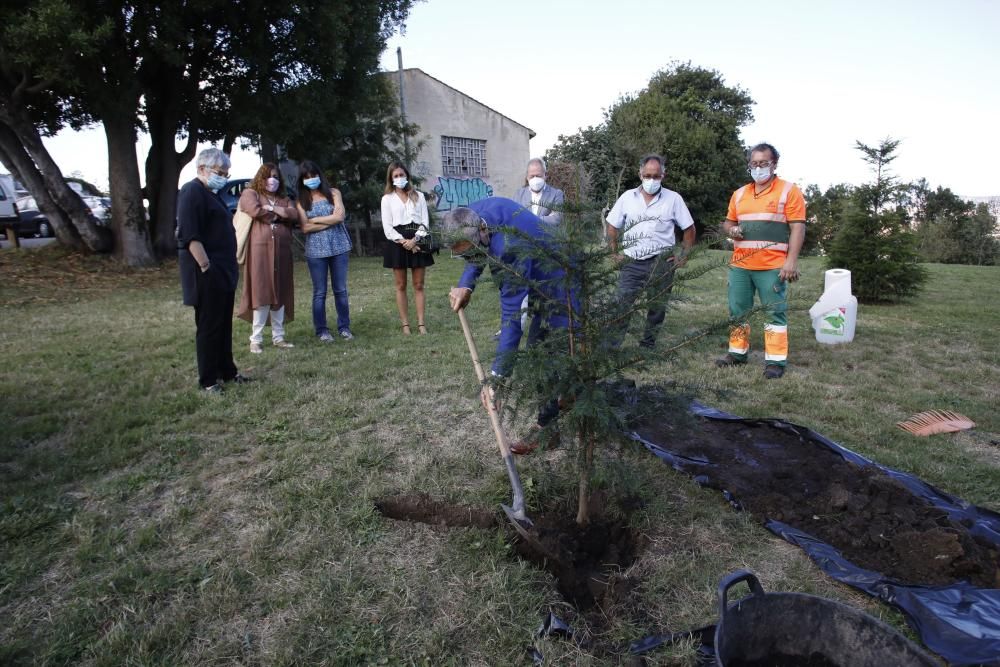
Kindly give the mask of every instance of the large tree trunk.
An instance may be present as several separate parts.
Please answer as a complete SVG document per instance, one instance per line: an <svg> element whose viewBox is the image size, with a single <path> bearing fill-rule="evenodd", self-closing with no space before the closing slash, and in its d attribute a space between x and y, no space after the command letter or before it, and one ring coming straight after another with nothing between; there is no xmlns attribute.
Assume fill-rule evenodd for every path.
<svg viewBox="0 0 1000 667"><path fill-rule="evenodd" d="M112 203L112 216L115 233L114 255L129 266L153 266L156 262L152 250L148 233L139 174L138 162L135 149L136 133L133 117L108 116L103 119L108 147L109 178Z"/></svg>
<svg viewBox="0 0 1000 667"><path fill-rule="evenodd" d="M87 207L78 195L68 187L58 166L45 148L35 125L4 107L0 107L0 122L10 131L4 144L10 158L16 162L20 175L26 177L25 184L31 186L33 182L37 190L31 191L37 196L44 190L48 197L48 202L44 196L38 202L49 206L49 212L42 209L47 215L57 209L63 213L60 223L68 221L69 225L63 224L63 233L56 232L59 239L72 245L74 232L68 231L70 224L87 249L96 252L107 252L112 245L106 231L99 227ZM21 147L21 151L10 151L15 139ZM32 180L32 173L38 177ZM53 222L54 230L57 223Z"/></svg>
<svg viewBox="0 0 1000 667"><path fill-rule="evenodd" d="M26 186L33 195L41 212L45 214L58 240L64 245L79 250L87 249L75 227L69 218L56 204L49 194L42 175L13 132L8 126L0 123L0 161L15 178Z"/></svg>
<svg viewBox="0 0 1000 667"><path fill-rule="evenodd" d="M176 198L180 173L184 166L194 158L199 134L197 127L193 126L197 121L196 115L189 123L187 145L178 153L175 148L176 137L181 123L181 114L178 105L179 94L167 90L167 94L150 97L147 106L147 119L151 140L151 147L145 163L146 195L149 200L149 209L154 251L159 258L177 255L175 234L176 222Z"/></svg>

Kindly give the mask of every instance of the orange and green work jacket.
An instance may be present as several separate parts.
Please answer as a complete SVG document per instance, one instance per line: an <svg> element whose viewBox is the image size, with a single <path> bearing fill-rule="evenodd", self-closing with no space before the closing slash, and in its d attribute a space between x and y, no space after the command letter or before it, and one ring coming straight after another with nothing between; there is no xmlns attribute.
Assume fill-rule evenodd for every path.
<svg viewBox="0 0 1000 667"><path fill-rule="evenodd" d="M805 222L806 216L805 201L800 189L793 183L775 177L765 190L758 194L751 183L736 190L731 197L726 220L739 224L743 238L734 241L734 251L731 262L732 266L752 270L763 270L780 269L786 260L790 235L789 222Z"/></svg>

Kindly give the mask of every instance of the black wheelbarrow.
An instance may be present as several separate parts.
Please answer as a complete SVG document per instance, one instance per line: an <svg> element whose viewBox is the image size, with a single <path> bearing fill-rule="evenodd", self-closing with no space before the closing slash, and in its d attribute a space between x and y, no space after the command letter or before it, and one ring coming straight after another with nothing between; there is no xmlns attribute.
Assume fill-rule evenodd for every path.
<svg viewBox="0 0 1000 667"><path fill-rule="evenodd" d="M720 614L715 637L716 664L722 667L770 667L795 665L801 667L936 667L940 664L894 629L871 616L841 603L811 595L796 593L765 593L753 572L741 570L728 575L718 587ZM727 598L729 589L741 582L747 582L751 595L729 605Z"/></svg>

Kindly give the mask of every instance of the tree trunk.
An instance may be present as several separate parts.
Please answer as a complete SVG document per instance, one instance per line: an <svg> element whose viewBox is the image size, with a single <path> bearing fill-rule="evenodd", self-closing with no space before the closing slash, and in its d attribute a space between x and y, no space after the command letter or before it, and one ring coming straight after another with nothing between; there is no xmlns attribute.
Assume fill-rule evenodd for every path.
<svg viewBox="0 0 1000 667"><path fill-rule="evenodd" d="M147 123L151 141L151 146L145 162L146 197L149 201L150 230L152 235L152 247L158 258L176 256L176 199L180 171L194 156L199 135L196 114L188 121L188 141L180 152L176 152L176 136L182 124L182 115L180 107L181 94L174 89L164 89L155 94L147 94Z"/></svg>
<svg viewBox="0 0 1000 667"><path fill-rule="evenodd" d="M595 441L590 429L585 427L579 434L580 448L578 456L578 510L576 522L581 527L589 525L590 519L590 482L593 463L593 456Z"/></svg>
<svg viewBox="0 0 1000 667"><path fill-rule="evenodd" d="M153 135L150 151L146 161L146 195L149 200L149 211L153 234L153 248L159 258L175 256L177 252L175 232L176 224L176 200L181 169L194 157L197 133L190 134L186 147L179 153L174 150L174 133L172 127L163 127L158 139Z"/></svg>
<svg viewBox="0 0 1000 667"><path fill-rule="evenodd" d="M0 114L0 122L15 136L22 149L9 157L17 161L22 176L30 179L32 172L37 172L44 187L38 189L46 191L53 205L52 209L58 208L69 221L86 248L95 252L107 252L111 246L110 239L107 233L97 225L89 210L80 197L68 187L58 166L43 145L40 135L33 124L4 108ZM17 157L22 151L35 168L29 169L27 164L21 164ZM72 245L72 232L64 231L63 235L58 237ZM70 225L63 225L65 231ZM9 144L5 140L4 147ZM24 183L30 185L30 180Z"/></svg>
<svg viewBox="0 0 1000 667"><path fill-rule="evenodd" d="M135 148L136 132L133 117L124 118L115 116L103 118L108 147L109 178L112 203L112 215L115 232L115 256L130 266L151 266L156 264L148 235L139 177L139 171Z"/></svg>
<svg viewBox="0 0 1000 667"><path fill-rule="evenodd" d="M42 176L16 136L8 126L0 123L0 161L13 176L27 187L34 197L39 208L49 221L58 240L66 246L79 250L87 249L69 218L55 203L49 194Z"/></svg>

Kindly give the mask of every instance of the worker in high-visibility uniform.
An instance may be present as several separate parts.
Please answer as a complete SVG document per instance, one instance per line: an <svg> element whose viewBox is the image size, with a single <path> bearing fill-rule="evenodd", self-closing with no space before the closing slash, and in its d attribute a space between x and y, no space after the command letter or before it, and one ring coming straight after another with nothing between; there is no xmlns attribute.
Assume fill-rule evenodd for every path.
<svg viewBox="0 0 1000 667"><path fill-rule="evenodd" d="M730 330L728 354L715 361L719 368L747 363L750 346L750 327L745 318L753 309L755 292L766 314L764 334L765 379L776 379L783 376L787 360L788 348L786 287L800 277L797 261L805 236L806 205L802 193L797 186L776 176L779 153L771 144L761 143L751 149L748 169L753 181L735 191L730 200L727 217L722 226L723 233L733 239L734 251L729 268L728 291L729 313L734 322Z"/></svg>

